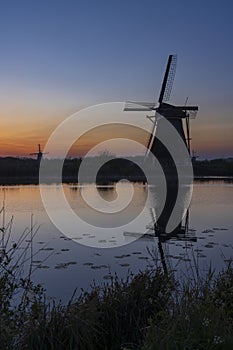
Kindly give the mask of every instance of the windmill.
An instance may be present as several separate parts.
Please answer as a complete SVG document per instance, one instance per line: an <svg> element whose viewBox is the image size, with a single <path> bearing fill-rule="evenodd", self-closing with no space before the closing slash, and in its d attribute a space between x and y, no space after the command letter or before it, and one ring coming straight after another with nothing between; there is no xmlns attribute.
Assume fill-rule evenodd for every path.
<svg viewBox="0 0 233 350"><path fill-rule="evenodd" d="M161 213L157 221L157 230L161 233L166 232L166 226L171 215L176 202L178 191L180 184L176 167L174 160L164 144L160 140L160 136L163 132L164 118L170 122L177 131L183 141L190 155L190 118L194 118L198 110L198 106L187 106L187 98L185 105L177 106L167 103L170 97L175 75L177 60L177 55L169 55L167 64L158 101L158 103L140 102L126 102L124 110L127 111L155 111L154 116L147 116L153 124L151 132L147 141L147 148L145 158L146 160L151 151L159 162L163 169L166 181L167 190L165 203ZM182 151L181 149L180 155L181 157L180 162L182 162ZM180 225L176 228L180 230ZM176 229L174 229L174 233L176 234Z"/></svg>
<svg viewBox="0 0 233 350"><path fill-rule="evenodd" d="M43 153L41 150L41 146L42 145L38 144L38 152L30 153L30 155L37 155L37 160L40 161L41 161L42 158L44 154L49 154L47 153Z"/></svg>
<svg viewBox="0 0 233 350"><path fill-rule="evenodd" d="M194 118L198 110L198 106L186 106L187 99L185 105L177 106L166 103L170 98L172 88L174 80L176 68L177 60L177 55L169 55L165 73L163 80L161 89L158 101L158 104L154 103L144 102L126 102L124 110L127 111L155 111L155 115L148 117L153 124L151 133L147 142L147 148L146 157L150 151L159 159L165 158L167 157L165 153L164 147L156 136L159 132L161 120L158 115L161 115L167 119L176 129L183 140L190 154L190 118ZM185 120L184 126L183 124L183 120Z"/></svg>

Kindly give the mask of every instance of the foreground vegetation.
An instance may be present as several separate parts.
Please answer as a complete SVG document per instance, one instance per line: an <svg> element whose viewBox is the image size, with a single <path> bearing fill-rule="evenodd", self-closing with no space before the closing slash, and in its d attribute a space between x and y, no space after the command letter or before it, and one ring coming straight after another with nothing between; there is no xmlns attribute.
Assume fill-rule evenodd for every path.
<svg viewBox="0 0 233 350"><path fill-rule="evenodd" d="M7 250L1 249L0 280L0 349L23 349L44 350L48 349L107 350L123 350L138 349L142 350L171 349L233 349L233 270L230 263L220 275L214 278L213 272L209 272L204 280L193 279L182 284L175 281L174 276L165 274L159 267L142 272L135 276L129 274L128 279L122 282L115 275L108 285L100 287L93 285L91 292L84 292L77 300L73 299L66 305L47 303L40 286L34 286L29 277L24 278L18 274L19 265L14 264L11 258L16 246Z"/></svg>

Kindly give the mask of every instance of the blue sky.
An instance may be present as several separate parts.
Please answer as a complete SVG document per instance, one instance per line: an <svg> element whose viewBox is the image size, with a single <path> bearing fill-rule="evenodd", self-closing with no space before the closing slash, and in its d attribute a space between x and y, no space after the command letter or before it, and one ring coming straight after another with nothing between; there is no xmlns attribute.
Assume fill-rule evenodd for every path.
<svg viewBox="0 0 233 350"><path fill-rule="evenodd" d="M219 1L192 1L112 0L24 1L0 1L0 43L1 47L0 64L0 116L3 124L1 148L8 143L8 150L13 149L14 143L18 148L18 153L23 154L29 146L28 141L32 137L44 142L54 126L72 112L82 107L103 102L131 100L157 100L168 55L175 52L178 56L178 63L171 101L182 105L188 95L190 104L197 104L201 108L198 117L192 124L193 134L193 146L202 157L229 156L233 154L232 134L233 130L231 102L233 98L232 77L233 47L233 23L232 19L233 3L225 0Z"/></svg>

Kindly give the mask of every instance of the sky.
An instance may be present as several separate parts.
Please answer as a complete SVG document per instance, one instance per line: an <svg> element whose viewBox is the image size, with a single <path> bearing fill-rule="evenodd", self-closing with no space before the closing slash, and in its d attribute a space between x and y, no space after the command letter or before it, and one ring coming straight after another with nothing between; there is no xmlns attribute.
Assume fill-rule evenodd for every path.
<svg viewBox="0 0 233 350"><path fill-rule="evenodd" d="M35 1L0 0L0 118L1 122L0 135L0 156L29 156L29 152L36 152L38 142L44 146L55 127L73 113L83 108L97 104L115 101L157 101L162 81L168 54L178 54L177 69L170 102L178 105L184 103L189 96L189 104L199 106L198 117L191 122L192 138L192 147L201 158L233 157L233 115L231 106L233 98L232 76L233 64L233 23L232 19L233 3L229 0L191 0L166 0L46 0ZM84 143L92 142L95 137L93 133ZM77 153L82 154L85 149L81 146Z"/></svg>

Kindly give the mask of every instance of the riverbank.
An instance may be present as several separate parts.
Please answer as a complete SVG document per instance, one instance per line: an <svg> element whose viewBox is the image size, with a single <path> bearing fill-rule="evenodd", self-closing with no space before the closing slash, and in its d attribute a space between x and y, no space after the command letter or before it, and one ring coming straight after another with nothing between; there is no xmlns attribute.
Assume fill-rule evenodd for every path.
<svg viewBox="0 0 233 350"><path fill-rule="evenodd" d="M15 177L0 177L0 186L5 186L5 185L9 186L14 185L39 185L39 178L31 176L32 177ZM199 181L220 181L233 182L233 176L194 176L194 180ZM105 177L99 178L97 184L102 185L107 185L115 183L123 179L119 176L112 176L110 177ZM62 182L64 184L79 184L77 177L67 176L68 177L63 177ZM126 180L133 182L145 183L146 181L145 177L141 176L128 176ZM43 184L59 184L57 178L48 178L43 180ZM90 177L91 178L86 177L85 179L85 183L92 183L94 178ZM156 177L154 182L156 184ZM124 182L124 177L123 180Z"/></svg>
<svg viewBox="0 0 233 350"><path fill-rule="evenodd" d="M150 168L154 166L149 163L147 164L143 163L142 157L131 157L130 160L120 159L113 159L109 156L105 157L103 162L103 157L98 157L88 159L89 169L85 177L85 182L93 182L93 178L89 176L89 175L95 167L100 161L104 163L103 167L99 171L97 175L97 181L101 184L118 181L124 179L135 182L146 182L146 178L143 172L137 164L145 164L142 166L147 168L149 174L153 173ZM28 158L0 158L0 184L3 185L28 184L39 184L39 174L40 164L37 160ZM233 161L232 157L227 159L222 159L199 161L195 161L193 164L194 178L200 180L205 180L207 179L214 180L220 179L233 180ZM74 159L65 159L63 166L62 181L65 183L78 183L78 173L82 158L76 158ZM45 164L44 169L56 169L61 160L52 159L54 160L45 160ZM50 184L60 182L57 178L49 177L49 170L47 178L43 173L43 182Z"/></svg>
<svg viewBox="0 0 233 350"><path fill-rule="evenodd" d="M29 349L33 350L50 349L63 350L67 349L88 350L142 350L209 349L233 349L232 329L233 325L233 270L230 263L218 277L213 277L214 273L210 269L203 280L199 278L198 273L182 283L175 280L173 274L167 275L158 267L140 273L134 276L130 274L125 281L119 280L116 276L112 276L109 284L101 287L92 286L90 293L84 292L76 301L74 296L67 305L47 303L43 297L43 293L39 286L33 286L26 280L12 284L12 275L1 274L0 295L0 349ZM20 289L24 291L21 303L16 308L11 306L12 299Z"/></svg>

